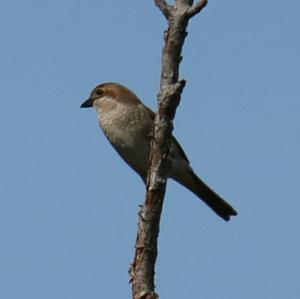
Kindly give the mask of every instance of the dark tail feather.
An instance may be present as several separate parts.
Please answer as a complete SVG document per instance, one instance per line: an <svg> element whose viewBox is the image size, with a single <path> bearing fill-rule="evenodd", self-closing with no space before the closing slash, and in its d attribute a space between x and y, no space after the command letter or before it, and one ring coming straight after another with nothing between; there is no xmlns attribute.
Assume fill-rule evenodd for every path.
<svg viewBox="0 0 300 299"><path fill-rule="evenodd" d="M207 185L192 171L192 176L195 183L195 187L190 190L194 193L202 200L218 215L226 221L230 221L230 216L234 216L238 214L237 213L233 207L228 203L224 200Z"/></svg>

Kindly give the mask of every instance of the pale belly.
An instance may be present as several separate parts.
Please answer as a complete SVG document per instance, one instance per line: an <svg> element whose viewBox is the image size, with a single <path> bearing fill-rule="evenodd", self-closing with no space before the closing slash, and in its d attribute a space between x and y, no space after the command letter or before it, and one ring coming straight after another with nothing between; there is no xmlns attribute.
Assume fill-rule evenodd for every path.
<svg viewBox="0 0 300 299"><path fill-rule="evenodd" d="M114 148L127 164L131 167L145 180L147 174L149 153L149 144L147 136L142 135L140 132L127 132L123 129L119 130L114 129L113 135L108 131L104 132L106 136Z"/></svg>

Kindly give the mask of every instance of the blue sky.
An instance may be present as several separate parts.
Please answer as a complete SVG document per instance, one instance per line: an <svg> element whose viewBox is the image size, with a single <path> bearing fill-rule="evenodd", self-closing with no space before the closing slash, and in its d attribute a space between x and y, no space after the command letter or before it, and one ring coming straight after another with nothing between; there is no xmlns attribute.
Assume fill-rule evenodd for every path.
<svg viewBox="0 0 300 299"><path fill-rule="evenodd" d="M0 299L63 299L130 298L128 267L133 258L138 206L144 200L144 187L138 176L122 162L99 131L95 111L79 109L80 105L95 85L107 81L117 81L135 90L147 105L155 109L159 83L162 34L166 27L165 19L151 1L13 1L3 1L0 13L0 71L1 93L0 126L1 153L0 162ZM250 299L254 298L297 299L300 295L299 253L300 249L300 190L300 83L300 3L295 0L287 2L266 0L259 3L235 1L210 1L205 11L190 22L188 38L184 47L181 77L188 80L175 120L175 134L185 149L196 172L238 209L240 215L227 224L218 218L192 194L174 182L169 181L161 226L156 283L161 298L179 298Z"/></svg>

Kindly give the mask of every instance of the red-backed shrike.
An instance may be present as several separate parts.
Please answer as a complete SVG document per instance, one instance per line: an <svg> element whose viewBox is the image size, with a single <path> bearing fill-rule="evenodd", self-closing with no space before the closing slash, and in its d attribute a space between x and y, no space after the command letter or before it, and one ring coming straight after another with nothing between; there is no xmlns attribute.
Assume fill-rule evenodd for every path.
<svg viewBox="0 0 300 299"><path fill-rule="evenodd" d="M147 176L149 151L151 136L155 115L153 111L142 103L135 93L120 84L110 82L99 85L93 89L88 100L81 105L82 108L94 107L98 115L99 123L105 135L114 148L125 161L129 165L140 175L144 182L146 182ZM225 201L209 187L196 175L191 167L188 159L182 148L176 139L172 137L168 159L169 169L168 176L187 188L202 200L217 214L227 221L231 218L229 217L237 214L233 207Z"/></svg>

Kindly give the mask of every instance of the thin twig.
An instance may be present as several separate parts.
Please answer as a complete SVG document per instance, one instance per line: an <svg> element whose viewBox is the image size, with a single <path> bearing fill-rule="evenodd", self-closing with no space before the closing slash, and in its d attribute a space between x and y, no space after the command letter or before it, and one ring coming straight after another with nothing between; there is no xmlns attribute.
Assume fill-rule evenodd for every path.
<svg viewBox="0 0 300 299"><path fill-rule="evenodd" d="M168 4L165 0L153 0L155 1L155 5L159 7L159 8L167 19L169 18L172 6Z"/></svg>
<svg viewBox="0 0 300 299"><path fill-rule="evenodd" d="M190 8L187 13L189 17L192 17L197 14L200 13L203 8L208 4L208 0L201 0Z"/></svg>

